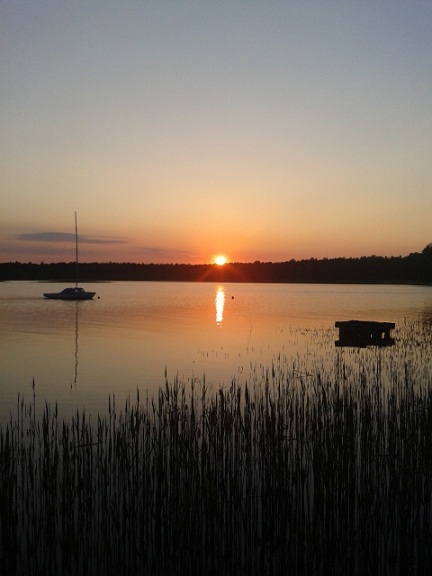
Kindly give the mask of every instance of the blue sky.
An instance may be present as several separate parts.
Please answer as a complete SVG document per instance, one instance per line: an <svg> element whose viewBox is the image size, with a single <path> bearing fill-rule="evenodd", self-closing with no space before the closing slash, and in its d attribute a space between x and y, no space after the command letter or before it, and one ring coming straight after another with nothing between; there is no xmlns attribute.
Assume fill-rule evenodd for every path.
<svg viewBox="0 0 432 576"><path fill-rule="evenodd" d="M48 261L73 260L74 210L78 211L82 261L209 262L220 252L233 261L276 261L314 257L409 254L431 242L432 186L432 2L290 2L218 1L212 2L0 1L1 65L0 261Z"/></svg>

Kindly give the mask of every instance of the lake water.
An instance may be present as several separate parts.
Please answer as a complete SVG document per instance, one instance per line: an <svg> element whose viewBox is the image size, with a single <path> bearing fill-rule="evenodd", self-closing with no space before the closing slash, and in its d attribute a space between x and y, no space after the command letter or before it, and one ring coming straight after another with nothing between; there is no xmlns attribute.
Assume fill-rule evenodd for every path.
<svg viewBox="0 0 432 576"><path fill-rule="evenodd" d="M337 356L353 354L353 350L334 347L339 332L334 328L335 321L355 319L395 322L395 346L391 349L365 349L360 354L407 354L407 346L413 355L421 347L420 369L430 378L432 347L430 338L432 318L432 286L414 286L275 284L236 284L125 282L102 283L90 286L98 293L93 301L73 302L45 300L42 292L62 290L65 285L31 282L0 282L0 393L1 397L0 422L6 420L16 405L18 394L29 402L33 396L33 379L38 405L58 402L60 411L69 414L84 407L90 413L107 411L109 395L114 395L120 407L127 397L135 398L138 388L142 399L147 392L154 394L167 380L171 382L177 377L185 383L206 381L212 387L228 386L233 378L242 383L258 379L275 365L298 365L298 370L308 370L321 363L333 364ZM423 327L421 341L413 334L405 334L411 322Z"/></svg>

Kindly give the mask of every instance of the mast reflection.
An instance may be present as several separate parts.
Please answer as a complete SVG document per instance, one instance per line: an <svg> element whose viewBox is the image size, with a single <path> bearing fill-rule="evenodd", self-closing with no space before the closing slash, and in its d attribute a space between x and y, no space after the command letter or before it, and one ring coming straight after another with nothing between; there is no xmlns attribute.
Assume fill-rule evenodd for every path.
<svg viewBox="0 0 432 576"><path fill-rule="evenodd" d="M75 303L75 356L75 360L74 381L74 386L76 386L78 377L78 309L79 303L77 300Z"/></svg>
<svg viewBox="0 0 432 576"><path fill-rule="evenodd" d="M223 320L223 315L225 299L225 292L223 286L218 286L216 293L215 301L216 311L216 321L217 325L221 325Z"/></svg>

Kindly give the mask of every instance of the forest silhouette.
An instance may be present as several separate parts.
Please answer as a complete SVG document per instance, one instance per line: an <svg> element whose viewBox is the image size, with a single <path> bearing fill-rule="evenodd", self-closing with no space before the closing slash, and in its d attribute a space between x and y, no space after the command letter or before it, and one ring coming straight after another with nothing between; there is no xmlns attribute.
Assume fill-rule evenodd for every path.
<svg viewBox="0 0 432 576"><path fill-rule="evenodd" d="M281 283L407 283L432 284L432 244L428 244L421 253L412 253L407 256L390 257L374 256L355 258L344 258L292 260L281 262L228 263L222 266L214 264L142 264L126 262L79 263L79 280L95 282L100 281L175 281ZM10 262L0 264L0 280L75 281L75 263L30 263Z"/></svg>

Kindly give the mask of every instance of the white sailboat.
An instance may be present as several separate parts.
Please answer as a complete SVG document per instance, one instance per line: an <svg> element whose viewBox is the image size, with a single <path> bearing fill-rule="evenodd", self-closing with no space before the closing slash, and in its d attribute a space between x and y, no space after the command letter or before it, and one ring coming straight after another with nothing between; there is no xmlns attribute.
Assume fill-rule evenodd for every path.
<svg viewBox="0 0 432 576"><path fill-rule="evenodd" d="M78 242L77 219L77 212L75 212L75 233L76 255L75 261L76 267L76 278L75 287L70 287L66 288L60 292L52 293L43 293L44 297L49 299L72 300L91 300L95 296L95 292L91 292L84 290L84 288L78 286Z"/></svg>

